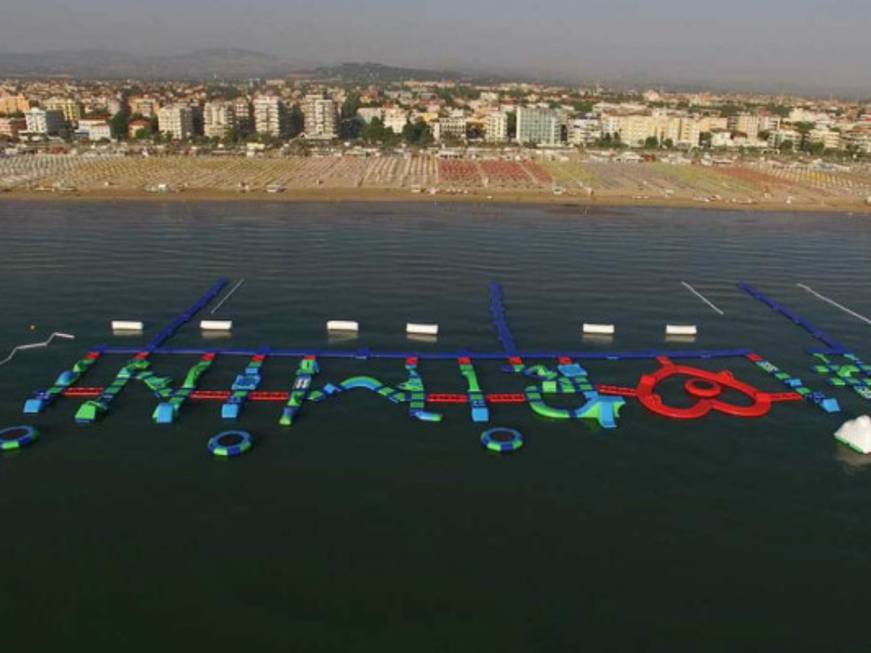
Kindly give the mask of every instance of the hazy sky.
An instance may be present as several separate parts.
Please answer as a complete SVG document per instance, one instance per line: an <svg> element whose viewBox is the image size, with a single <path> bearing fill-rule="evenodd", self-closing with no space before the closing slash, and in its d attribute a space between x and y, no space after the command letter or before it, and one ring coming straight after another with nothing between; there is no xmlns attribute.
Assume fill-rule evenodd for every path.
<svg viewBox="0 0 871 653"><path fill-rule="evenodd" d="M139 53L180 52L209 47L237 47L258 50L299 62L377 61L402 65L455 67L549 73L592 79L645 74L660 82L718 78L726 82L769 82L772 89L801 82L823 88L849 88L871 94L871 0L532 0L217 0L28 0L4 3L0 25L0 50L23 52L56 49L117 49Z"/></svg>

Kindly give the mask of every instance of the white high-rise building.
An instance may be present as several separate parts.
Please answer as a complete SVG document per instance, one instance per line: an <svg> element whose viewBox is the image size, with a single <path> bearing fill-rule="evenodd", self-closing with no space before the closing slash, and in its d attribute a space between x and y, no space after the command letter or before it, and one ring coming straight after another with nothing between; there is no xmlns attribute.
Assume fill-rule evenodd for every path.
<svg viewBox="0 0 871 653"><path fill-rule="evenodd" d="M25 114L27 131L33 133L49 135L55 135L60 133L64 128L64 120L63 113L59 111L47 110L40 108L31 108Z"/></svg>
<svg viewBox="0 0 871 653"><path fill-rule="evenodd" d="M193 112L190 107L183 105L173 105L160 108L157 113L159 131L170 138L178 140L185 140L192 137L194 132Z"/></svg>
<svg viewBox="0 0 871 653"><path fill-rule="evenodd" d="M224 139L233 134L236 127L236 115L234 103L224 102L207 102L203 109L203 121L204 135L208 138Z"/></svg>
<svg viewBox="0 0 871 653"><path fill-rule="evenodd" d="M395 134L401 134L408 123L408 113L405 109L399 108L387 108L384 112L383 120L385 128L391 129Z"/></svg>
<svg viewBox="0 0 871 653"><path fill-rule="evenodd" d="M519 107L517 113L517 142L521 144L560 145L562 139L562 129L565 122L565 117L563 113L552 109Z"/></svg>
<svg viewBox="0 0 871 653"><path fill-rule="evenodd" d="M254 99L253 106L255 131L260 134L264 134L276 137L282 137L285 133L285 114L284 105L280 98L275 96L259 96Z"/></svg>
<svg viewBox="0 0 871 653"><path fill-rule="evenodd" d="M332 100L326 99L321 95L308 95L305 99L303 110L304 114L304 130L306 139L332 139L337 137L336 125L337 127L336 106Z"/></svg>
<svg viewBox="0 0 871 653"><path fill-rule="evenodd" d="M508 139L508 116L506 112L497 111L489 114L487 117L485 138L487 142L494 143L506 142Z"/></svg>
<svg viewBox="0 0 871 653"><path fill-rule="evenodd" d="M236 99L233 104L235 114L236 126L241 134L248 134L254 131L254 121L252 109L250 101L248 97L243 96Z"/></svg>

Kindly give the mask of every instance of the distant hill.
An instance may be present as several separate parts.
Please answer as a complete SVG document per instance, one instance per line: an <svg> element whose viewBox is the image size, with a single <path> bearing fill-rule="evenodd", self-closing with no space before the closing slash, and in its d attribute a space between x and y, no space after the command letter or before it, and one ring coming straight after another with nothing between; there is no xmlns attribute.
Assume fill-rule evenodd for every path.
<svg viewBox="0 0 871 653"><path fill-rule="evenodd" d="M137 56L122 52L89 50L85 51L54 51L29 54L0 52L0 76L67 76L85 79L117 79L130 78L153 79L205 79L209 78L238 79L257 77L284 76L293 68L289 64L274 56L247 50L226 48L200 50L185 54L170 56Z"/></svg>
<svg viewBox="0 0 871 653"><path fill-rule="evenodd" d="M0 53L0 76L25 77L65 76L83 79L167 79L200 80L215 78L228 80L293 76L358 83L389 83L412 79L427 81L491 81L487 78L459 72L396 67L377 63L344 63L337 65L306 68L267 54L243 49L221 48L199 50L185 54L169 56L137 56L122 52L93 50L73 51L53 51L37 53Z"/></svg>
<svg viewBox="0 0 871 653"><path fill-rule="evenodd" d="M392 83L406 80L435 81L471 81L477 77L465 73L450 71L420 69L399 67L369 62L371 63L343 63L336 65L319 67L307 72L313 77L319 79L359 83Z"/></svg>

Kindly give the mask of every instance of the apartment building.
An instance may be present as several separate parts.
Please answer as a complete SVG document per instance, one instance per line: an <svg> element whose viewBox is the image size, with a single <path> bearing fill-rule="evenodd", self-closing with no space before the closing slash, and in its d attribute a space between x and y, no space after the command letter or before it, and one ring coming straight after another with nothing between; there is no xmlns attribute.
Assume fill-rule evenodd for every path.
<svg viewBox="0 0 871 653"><path fill-rule="evenodd" d="M487 142L494 143L505 143L508 139L508 116L507 112L497 111L487 115L485 130L485 138Z"/></svg>
<svg viewBox="0 0 871 653"><path fill-rule="evenodd" d="M772 147L781 147L786 143L791 143L794 148L801 144L802 138L801 134L797 130L786 128L782 128L769 133L768 144Z"/></svg>
<svg viewBox="0 0 871 653"><path fill-rule="evenodd" d="M254 126L256 133L280 138L285 136L287 129L286 112L284 104L279 97L273 96L257 96L253 102Z"/></svg>
<svg viewBox="0 0 871 653"><path fill-rule="evenodd" d="M63 114L58 111L48 110L36 107L28 110L25 114L26 126L28 132L36 134L51 135L56 135L64 131L65 126Z"/></svg>
<svg viewBox="0 0 871 653"><path fill-rule="evenodd" d="M385 128L391 129L395 134L401 134L408 123L408 113L405 109L399 108L388 108L384 110L383 121Z"/></svg>
<svg viewBox="0 0 871 653"><path fill-rule="evenodd" d="M44 102L44 106L47 110L58 111L63 115L65 122L69 125L74 127L78 125L82 114L82 107L81 103L74 99L53 97L48 99Z"/></svg>
<svg viewBox="0 0 871 653"><path fill-rule="evenodd" d="M436 141L441 141L447 138L448 139L465 140L467 136L468 122L464 113L460 110L456 110L447 116L440 117L433 127L433 135Z"/></svg>
<svg viewBox="0 0 871 653"><path fill-rule="evenodd" d="M304 132L307 139L329 140L337 137L337 115L336 106L333 100L325 98L319 94L312 94L305 97L303 106L304 120Z"/></svg>
<svg viewBox="0 0 871 653"><path fill-rule="evenodd" d="M601 138L602 134L601 121L597 118L582 118L571 120L568 125L568 141L571 145L582 146L593 144Z"/></svg>
<svg viewBox="0 0 871 653"><path fill-rule="evenodd" d="M30 103L25 96L21 95L9 96L0 96L0 115L9 115L27 112L30 108Z"/></svg>
<svg viewBox="0 0 871 653"><path fill-rule="evenodd" d="M379 107L360 107L357 111L357 116L367 124L369 124L375 119L381 120L383 123L384 117L384 110Z"/></svg>
<svg viewBox="0 0 871 653"><path fill-rule="evenodd" d="M826 150L837 150L841 148L841 136L840 132L825 128L818 128L810 131L807 136L809 142L822 144Z"/></svg>
<svg viewBox="0 0 871 653"><path fill-rule="evenodd" d="M863 127L854 129L844 135L843 140L844 149L851 148L866 154L871 154L871 128L864 127L868 124L863 122Z"/></svg>
<svg viewBox="0 0 871 653"><path fill-rule="evenodd" d="M562 142L562 132L566 122L566 118L563 112L551 109L520 107L517 111L517 142L521 144L558 145Z"/></svg>
<svg viewBox="0 0 871 653"><path fill-rule="evenodd" d="M181 105L172 105L160 108L157 113L158 123L158 128L161 133L175 140L185 140L191 138L194 134L194 126L193 111L189 106Z"/></svg>
<svg viewBox="0 0 871 653"><path fill-rule="evenodd" d="M78 128L76 132L77 136L86 138L91 141L111 140L112 137L110 124L105 118L99 119L81 119L78 124Z"/></svg>
<svg viewBox="0 0 871 653"><path fill-rule="evenodd" d="M255 132L254 117L251 103L248 97L243 96L236 99L233 104L236 123L236 127L239 133L244 135Z"/></svg>
<svg viewBox="0 0 871 653"><path fill-rule="evenodd" d="M613 137L618 135L622 143L634 147L643 146L648 138L655 137L659 139L659 126L663 121L648 115L631 114L629 115L607 115L602 117L602 132Z"/></svg>
<svg viewBox="0 0 871 653"><path fill-rule="evenodd" d="M769 131L780 129L783 121L781 117L776 115L761 115L759 118L759 131L762 132L771 132Z"/></svg>
<svg viewBox="0 0 871 653"><path fill-rule="evenodd" d="M742 113L728 118L727 124L729 129L734 132L740 132L746 135L748 139L757 140L760 130L760 120L759 116L755 114Z"/></svg>
<svg viewBox="0 0 871 653"><path fill-rule="evenodd" d="M224 139L234 134L237 126L235 107L234 103L214 101L205 104L203 108L203 128L205 137L219 139Z"/></svg>
<svg viewBox="0 0 871 653"><path fill-rule="evenodd" d="M623 143L633 147L643 147L649 138L654 138L660 143L669 143L681 147L690 148L699 146L701 134L705 132L726 131L726 119L714 121L708 119L685 115L669 115L660 113L651 115L641 114L619 115L606 115L601 118L601 132L613 136L618 135Z"/></svg>
<svg viewBox="0 0 871 653"><path fill-rule="evenodd" d="M131 113L140 115L147 118L155 117L160 108L160 104L156 99L149 97L135 97L130 99L129 104Z"/></svg>
<svg viewBox="0 0 871 653"><path fill-rule="evenodd" d="M0 136L5 136L14 139L18 137L19 132L26 131L27 129L27 124L26 119L20 118L0 117Z"/></svg>

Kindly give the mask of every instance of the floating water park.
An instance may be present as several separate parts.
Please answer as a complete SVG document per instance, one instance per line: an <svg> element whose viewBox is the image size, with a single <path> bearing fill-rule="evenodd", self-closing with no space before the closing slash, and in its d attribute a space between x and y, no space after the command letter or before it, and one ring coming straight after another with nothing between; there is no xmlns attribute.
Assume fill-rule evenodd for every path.
<svg viewBox="0 0 871 653"><path fill-rule="evenodd" d="M484 428L480 444L489 451L512 454L524 445L524 436L516 429L491 425L491 406L523 405L542 418L567 421L585 421L605 430L619 427L621 409L632 400L657 417L678 420L698 420L716 412L736 419L765 418L778 404L803 403L831 415L842 411L833 391L850 391L871 402L871 365L808 320L749 284L739 282L737 289L808 333L820 345L807 351L810 371L819 378L814 386L749 348L618 351L525 351L518 346L510 328L501 284L490 283L489 311L498 346L489 351L385 351L365 349L241 348L172 348L168 343L182 327L198 319L211 307L211 317L241 286L221 279L140 348L101 345L90 349L47 388L35 391L24 403L23 411L28 417L47 412L59 400L79 400L74 421L85 426L111 415L116 398L132 383L144 386L157 400L150 418L159 426L180 421L189 402L211 402L218 405L221 418L229 424L242 421L246 406L252 402L277 404L276 421L284 429L316 415L315 406L339 400L344 394L360 391L371 392L392 405L405 406L409 419L427 423L441 423L448 405L465 406L470 420ZM321 363L333 359L360 361L395 361L403 365L405 381L391 385L371 376L354 376L340 380L321 380ZM656 367L624 385L598 384L584 365L593 361L646 361ZM704 361L743 361L784 387L781 392L765 392L727 368L712 371L697 366ZM426 385L421 367L436 362L455 364L466 391L443 393ZM236 457L252 449L254 441L248 432L234 429L210 437L206 448L217 457ZM522 392L485 392L476 364L501 362L501 371L525 382ZM298 363L287 388L263 389L263 367L274 359L292 359ZM239 360L239 371L229 388L201 388L216 360ZM24 425L0 430L2 450L18 450L38 440L36 427ZM194 359L180 383L158 373L161 358ZM121 361L112 381L103 387L86 386L87 377L97 365L109 365L111 360ZM407 335L437 336L439 324L406 323ZM693 338L699 331L696 325L668 324L665 335ZM201 331L231 331L232 320L202 319ZM330 320L327 331L360 331L358 321ZM114 330L143 331L142 320L110 320ZM614 335L614 324L583 324L582 333ZM679 382L684 399L670 402L661 388ZM724 312L685 281L687 289L721 316ZM47 347L51 340L17 348ZM70 334L54 334L66 340Z"/></svg>

